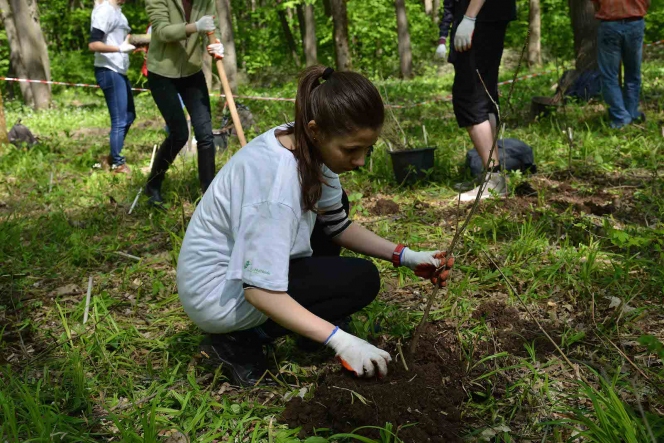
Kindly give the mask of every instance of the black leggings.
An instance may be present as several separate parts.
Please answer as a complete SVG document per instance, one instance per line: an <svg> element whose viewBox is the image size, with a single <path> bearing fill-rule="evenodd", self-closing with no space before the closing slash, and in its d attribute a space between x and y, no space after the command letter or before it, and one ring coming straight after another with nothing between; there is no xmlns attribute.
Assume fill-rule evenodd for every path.
<svg viewBox="0 0 664 443"><path fill-rule="evenodd" d="M313 256L290 261L288 294L312 313L332 323L336 323L348 316L364 308L374 300L380 290L380 277L377 268L370 260L339 256L341 248L325 235L321 227L316 223L311 239ZM264 338L272 339L292 333L290 331L269 318L265 323L258 327L256 332ZM344 192L342 199L345 210L349 214L349 202Z"/></svg>
<svg viewBox="0 0 664 443"><path fill-rule="evenodd" d="M189 136L189 131L186 119L178 95L179 94L190 116L193 129L197 142L199 180L204 193L215 175L215 151L212 132L211 109L208 89L205 80L204 73L201 71L188 77L176 78L169 78L148 71L148 82L154 99L169 129L169 134L160 147L156 156L149 180L159 186L164 178L166 171L173 162L179 152L187 143Z"/></svg>

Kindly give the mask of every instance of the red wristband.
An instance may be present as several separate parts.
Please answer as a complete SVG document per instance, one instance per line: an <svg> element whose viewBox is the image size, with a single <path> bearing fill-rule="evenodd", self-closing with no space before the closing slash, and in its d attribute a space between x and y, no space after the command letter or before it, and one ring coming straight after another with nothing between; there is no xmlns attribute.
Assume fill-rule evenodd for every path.
<svg viewBox="0 0 664 443"><path fill-rule="evenodd" d="M442 44L446 44L446 38L441 37L439 40L439 45Z"/></svg>
<svg viewBox="0 0 664 443"><path fill-rule="evenodd" d="M401 255L405 247L403 244L398 244L394 251L392 255L392 262L394 267L399 267L401 264Z"/></svg>

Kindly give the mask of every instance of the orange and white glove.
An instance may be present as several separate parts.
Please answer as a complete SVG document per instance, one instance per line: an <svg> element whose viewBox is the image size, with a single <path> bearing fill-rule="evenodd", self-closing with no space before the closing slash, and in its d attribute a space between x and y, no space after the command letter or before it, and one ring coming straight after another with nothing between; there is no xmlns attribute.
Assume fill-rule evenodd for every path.
<svg viewBox="0 0 664 443"><path fill-rule="evenodd" d="M400 264L413 270L416 275L422 278L431 280L433 284L442 287L446 286L450 271L454 264L454 257L447 258L447 253L443 251L422 251L420 252L414 251L409 248L404 248L401 254Z"/></svg>
<svg viewBox="0 0 664 443"><path fill-rule="evenodd" d="M376 366L378 369L378 376L382 377L386 376L388 372L387 365L392 359L388 353L353 335L347 333L337 327L324 344L335 350L338 359L346 369L353 372L359 377L373 377L376 373Z"/></svg>
<svg viewBox="0 0 664 443"><path fill-rule="evenodd" d="M222 43L221 43L219 39L216 39L215 43L212 43L207 46L207 49L208 53L216 59L223 59L224 53L224 47Z"/></svg>

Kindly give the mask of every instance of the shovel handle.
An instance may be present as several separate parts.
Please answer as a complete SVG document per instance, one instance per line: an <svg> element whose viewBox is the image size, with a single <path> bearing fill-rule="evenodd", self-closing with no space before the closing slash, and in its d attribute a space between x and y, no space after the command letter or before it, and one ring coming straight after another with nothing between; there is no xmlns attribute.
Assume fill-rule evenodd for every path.
<svg viewBox="0 0 664 443"><path fill-rule="evenodd" d="M231 115L234 126L240 142L241 146L245 146L247 142L243 131L231 89L224 69L222 59L216 59L216 65L221 81L223 90ZM207 35L210 44L215 43L216 39L213 32L209 32Z"/></svg>

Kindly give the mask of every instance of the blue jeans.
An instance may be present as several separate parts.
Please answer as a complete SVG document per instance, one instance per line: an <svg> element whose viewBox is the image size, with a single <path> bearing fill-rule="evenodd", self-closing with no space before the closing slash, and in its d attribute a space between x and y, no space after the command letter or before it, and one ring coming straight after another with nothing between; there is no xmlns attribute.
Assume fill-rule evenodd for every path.
<svg viewBox="0 0 664 443"><path fill-rule="evenodd" d="M103 68L95 67L95 77L97 82L104 94L111 119L110 144L110 154L113 165L118 166L125 163L125 159L121 154L125 138L128 131L136 116L134 102L130 84L127 77L107 68Z"/></svg>
<svg viewBox="0 0 664 443"><path fill-rule="evenodd" d="M609 107L609 114L612 127L621 127L640 117L639 106L639 101L641 82L641 70L642 50L645 26L644 19L632 21L601 21L598 30L598 61L602 79L602 91L604 99ZM624 67L624 85L622 89L618 81L618 74L621 59Z"/></svg>

